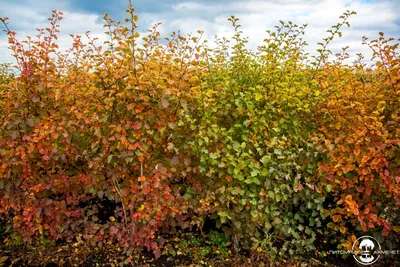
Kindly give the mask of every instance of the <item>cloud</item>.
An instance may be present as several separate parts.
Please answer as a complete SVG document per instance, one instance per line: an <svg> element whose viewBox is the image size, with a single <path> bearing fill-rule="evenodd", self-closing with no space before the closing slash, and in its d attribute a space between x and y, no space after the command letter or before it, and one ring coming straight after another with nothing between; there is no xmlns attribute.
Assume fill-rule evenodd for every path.
<svg viewBox="0 0 400 267"><path fill-rule="evenodd" d="M239 18L245 36L249 37L248 47L255 50L267 36L266 29L274 30L274 26L279 24L279 20L292 21L300 25L307 23L305 38L309 44L307 51L313 53L317 47L316 44L329 35L326 31L333 25L340 22L339 16L346 10L354 10L358 14L350 17L351 28L343 27L343 37L332 42L330 47L333 52L339 52L342 47L349 45L349 50L353 56L360 51L369 58L370 54L369 48L361 44L362 36L367 36L371 39L377 38L378 32L383 31L388 35L396 38L400 38L400 9L397 0L334 0L235 0L175 1L170 0L160 1L153 0L145 1L133 1L139 16L140 31L144 32L156 22L163 22L160 30L163 36L167 36L173 31L180 30L184 33L195 33L199 30L205 30L205 38L213 41L215 35L228 37L233 35L233 29L227 19L231 14ZM9 16L13 26L21 35L34 34L35 28L47 25L47 17L53 9L60 9L66 12L61 25L60 47L66 47L70 41L69 33L84 33L89 30L102 40L106 38L102 24L102 15L108 7L112 17L116 19L122 20L127 1L123 0L110 1L101 0L93 1L61 0L57 1L45 0L40 1L28 0L11 1L0 0L2 9L0 16ZM0 61L9 61L10 57L4 51L6 36L0 35Z"/></svg>
<svg viewBox="0 0 400 267"><path fill-rule="evenodd" d="M41 5L34 8L26 4L33 1L27 1L24 5L12 4L4 4L3 9L9 18L9 28L17 32L17 39L20 41L24 40L27 35L33 37L37 35L37 29L44 29L50 26L48 18L51 14L51 9L45 7ZM102 23L99 23L101 16L94 14L89 14L78 12L72 12L66 11L63 16L63 20L59 24L61 24L59 37L57 43L62 51L63 50L70 48L72 44L72 39L69 34L77 34L84 35L86 31L91 31L91 36L99 38L101 42L106 40ZM6 34L2 34L0 37L0 62L12 62L13 60L11 53L7 48L8 47ZM65 1L58 1L58 3L54 9L58 8L60 10L66 9L68 3ZM48 3L52 1L47 0Z"/></svg>
<svg viewBox="0 0 400 267"><path fill-rule="evenodd" d="M163 26L171 29L179 25L184 25L185 32L193 32L200 25L206 25L206 22L196 23L196 17L206 17L211 25L205 31L209 34L226 35L232 33L224 20L230 15L234 15L240 18L240 23L245 36L249 36L249 47L254 49L261 44L263 39L267 37L265 30L274 29L275 25L279 24L279 20L292 21L300 25L308 24L304 38L310 44L306 51L314 54L317 47L316 43L321 42L323 38L328 36L327 30L340 21L339 17L347 10L357 11L357 15L350 16L351 28L342 27L343 37L334 40L329 47L334 53L340 52L342 47L350 45L349 51L353 57L359 52L363 53L367 58L371 56L370 49L362 44L362 37L367 35L371 39L377 38L378 32L383 31L389 36L400 37L400 10L394 1L373 1L349 0L312 0L308 1L292 0L275 1L271 0L252 0L248 1L233 1L228 4L217 1L205 3L201 1L194 2L190 1L174 4L175 18ZM209 15L201 15L205 13Z"/></svg>

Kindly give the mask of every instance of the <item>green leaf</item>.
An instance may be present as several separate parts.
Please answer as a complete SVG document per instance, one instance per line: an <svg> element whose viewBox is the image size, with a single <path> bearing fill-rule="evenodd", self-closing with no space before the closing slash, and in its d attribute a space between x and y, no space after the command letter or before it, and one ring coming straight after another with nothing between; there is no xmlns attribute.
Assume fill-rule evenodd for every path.
<svg viewBox="0 0 400 267"><path fill-rule="evenodd" d="M181 197L186 200L187 200L191 198L191 195L187 193L186 193Z"/></svg>
<svg viewBox="0 0 400 267"><path fill-rule="evenodd" d="M251 176L254 177L258 176L259 174L259 170L255 169L251 172Z"/></svg>
<svg viewBox="0 0 400 267"><path fill-rule="evenodd" d="M276 217L276 219L275 217L273 223L276 225L278 225L282 223L282 220L280 218Z"/></svg>
<svg viewBox="0 0 400 267"><path fill-rule="evenodd" d="M282 153L280 149L274 149L274 153L278 155L282 155Z"/></svg>
<svg viewBox="0 0 400 267"><path fill-rule="evenodd" d="M135 151L135 155L138 156L143 156L144 154L141 150L137 149Z"/></svg>
<svg viewBox="0 0 400 267"><path fill-rule="evenodd" d="M331 192L332 188L332 185L331 184L327 184L325 187L325 188L328 193Z"/></svg>
<svg viewBox="0 0 400 267"><path fill-rule="evenodd" d="M228 217L228 215L227 211L221 211L217 213L219 214L218 215L221 217Z"/></svg>

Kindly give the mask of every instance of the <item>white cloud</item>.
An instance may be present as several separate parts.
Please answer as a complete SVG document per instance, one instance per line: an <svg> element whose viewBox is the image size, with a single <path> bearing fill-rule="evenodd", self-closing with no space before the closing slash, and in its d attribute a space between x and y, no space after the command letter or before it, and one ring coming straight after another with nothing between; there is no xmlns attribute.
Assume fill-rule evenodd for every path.
<svg viewBox="0 0 400 267"><path fill-rule="evenodd" d="M150 28L155 22L163 22L160 31L163 36L167 36L173 31L180 30L184 33L195 33L199 30L205 30L205 38L213 41L215 35L228 37L233 35L233 29L227 19L231 14L240 18L240 23L245 36L249 37L248 48L255 49L267 36L266 29L274 30L274 26L279 24L279 20L292 21L300 25L307 23L305 38L309 44L307 51L312 53L317 48L316 44L329 34L325 32L333 25L340 22L339 16L346 10L354 10L358 14L350 17L350 29L346 26L342 29L343 37L332 42L330 48L335 52L339 52L341 48L348 45L353 56L358 52L362 52L368 58L370 54L369 48L361 44L361 40L364 35L373 39L378 36L378 32L382 31L393 37L400 38L400 31L399 27L400 13L395 1L391 0L368 2L361 0L280 0L242 0L229 2L225 1L197 1L183 1L171 6L171 9L160 13L139 13L139 22L143 29ZM47 17L43 14L50 14L48 6L66 11L61 26L61 31L59 43L61 48L67 48L71 41L68 33L79 33L83 35L88 30L101 40L105 40L104 29L100 21L99 15L67 11L68 0L58 1L56 6L53 1L46 0L39 7L34 3L38 1L28 0L32 3L25 6L9 3L2 6L2 11L24 31L19 31L19 36L35 34L34 29L47 26ZM0 38L0 61L10 61L10 56L4 51L6 38L3 34Z"/></svg>
<svg viewBox="0 0 400 267"><path fill-rule="evenodd" d="M222 4L217 1L212 3L190 2L181 2L173 7L176 12L175 17L179 18L168 21L165 27L173 28L177 25L184 25L185 32L192 32L206 23L197 23L193 16L200 16L201 12L232 14L240 18L240 23L245 36L249 36L249 47L255 49L266 36L265 30L269 29L273 30L275 25L279 24L279 20L292 21L300 25L308 23L305 38L309 44L307 51L313 53L317 47L316 43L321 42L323 38L328 36L327 30L340 21L339 17L347 10L357 11L357 15L351 16L349 20L351 27L342 27L343 37L334 40L329 47L334 53L340 52L342 47L350 46L349 52L353 56L360 51L368 58L371 54L369 48L362 44L362 36L368 36L372 39L377 37L380 30L394 37L400 37L399 25L395 23L400 20L400 15L396 10L395 1L385 1L367 2L359 0L312 0L308 1L294 0L275 1L269 0L255 0L245 1L234 1L230 4ZM225 36L233 33L225 21L227 17L216 16L211 22L209 27L205 29L208 36L215 34ZM185 16L185 12L191 14L191 16Z"/></svg>
<svg viewBox="0 0 400 267"><path fill-rule="evenodd" d="M16 30L17 34L16 38L20 41L26 39L26 36L30 36L34 38L38 33L36 29L44 29L50 26L50 22L48 21L48 17L51 16L51 9L46 8L46 1L35 7L27 5L5 4L3 7L3 12L9 19L9 26L12 31L14 26L17 26L19 30ZM61 50L65 50L71 47L73 41L69 34L79 34L83 36L88 31L90 31L92 37L98 37L100 42L105 41L107 37L104 33L105 31L102 24L98 23L99 16L95 14L88 14L76 12L70 12L66 11L63 16L63 20L59 21L60 27L60 31L57 42ZM12 62L13 60L11 53L7 48L8 46L7 42L8 38L4 32L0 37L0 62ZM62 10L63 8L66 9L66 1L60 1L54 9ZM34 4L34 0L30 2Z"/></svg>

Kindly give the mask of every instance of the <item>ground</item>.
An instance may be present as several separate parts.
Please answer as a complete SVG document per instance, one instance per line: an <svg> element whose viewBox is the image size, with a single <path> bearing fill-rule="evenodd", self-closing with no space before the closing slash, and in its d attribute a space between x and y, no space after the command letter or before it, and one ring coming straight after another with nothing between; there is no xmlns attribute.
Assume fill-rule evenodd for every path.
<svg viewBox="0 0 400 267"><path fill-rule="evenodd" d="M76 266L90 267L105 266L141 266L145 267L160 266L170 267L181 266L255 266L259 267L266 266L297 266L301 267L310 266L356 266L354 259L351 257L344 259L335 256L331 256L322 258L312 254L300 255L291 259L271 260L266 259L261 253L245 251L238 253L234 253L225 238L223 234L216 231L211 231L205 236L192 232L183 233L179 231L176 235L170 236L165 236L166 244L164 251L160 258L156 259L153 255L145 250L130 258L124 255L121 248L115 245L108 245L102 248L89 248L83 244L60 242L43 242L39 245L33 246L26 246L22 245L14 246L6 246L2 243L0 246L0 267L7 266L43 266L47 267ZM400 266L400 260L398 259L397 263L389 259L384 260L379 260L379 264L374 264L374 267L381 266Z"/></svg>

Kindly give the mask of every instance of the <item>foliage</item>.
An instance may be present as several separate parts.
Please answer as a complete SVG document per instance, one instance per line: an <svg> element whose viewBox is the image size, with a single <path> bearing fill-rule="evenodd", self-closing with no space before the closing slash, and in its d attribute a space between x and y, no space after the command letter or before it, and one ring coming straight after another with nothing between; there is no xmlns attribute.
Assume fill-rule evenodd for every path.
<svg viewBox="0 0 400 267"><path fill-rule="evenodd" d="M210 47L200 31L195 36L173 33L162 41L156 24L143 37L137 30L138 18L129 4L125 23L114 21L106 13L104 26L110 39L100 47L88 31L84 36L72 35L72 47L64 53L58 49L57 39L62 12L53 11L49 28L39 29L36 37L20 41L9 27L7 18L2 19L16 63L16 73L9 72L9 65L0 68L0 216L12 227L15 240L50 245L56 240L83 242L101 247L116 242L123 245L128 256L144 247L160 256L165 240L156 238L156 233L172 233L176 228L201 227L207 217L214 219L225 234L211 233L211 244L227 257L226 243L231 243L235 249L248 248L264 251L269 256L292 254L314 249L316 239L339 234L338 242L349 249L357 232L368 231L398 240L400 229L398 212L400 205L399 104L400 86L398 42L381 34L378 40L363 42L372 49L375 60L364 62L362 55L351 65L343 64L349 56L345 49L332 60L328 46L354 13L347 10L319 45L316 57L305 53L306 44L302 37L307 26L281 22L255 51L248 49L237 18L230 17L235 33L231 39L217 37L215 49Z"/></svg>
<svg viewBox="0 0 400 267"><path fill-rule="evenodd" d="M375 231L382 228L381 235L395 237L400 231L398 223L398 208L400 204L400 171L399 136L400 122L398 113L400 100L399 73L399 62L398 44L390 44L393 38L386 39L383 33L379 33L379 39L370 41L364 38L364 43L371 48L376 62L369 66L361 61L362 54L353 66L342 67L340 63L347 54L339 55L337 63L326 65L325 72L321 78L321 90L325 100L315 109L315 114L321 118L318 122L319 132L314 139L319 145L319 152L326 154L325 159L319 162L319 171L322 183L331 185L332 189L331 195L337 202L337 206L329 211L333 221L327 226L346 235L349 227L356 227L360 231ZM346 245L351 248L353 236Z"/></svg>
<svg viewBox="0 0 400 267"><path fill-rule="evenodd" d="M27 37L29 49L25 49L22 42L17 41L14 32L6 30L10 37L10 48L14 53L21 74L9 85L7 97L10 101L4 101L6 114L2 120L2 132L0 141L1 171L1 213L10 217L16 230L27 243L42 235L50 239L65 239L82 238L98 245L115 240L125 244L129 253L137 246L145 246L154 250L159 246L154 240L156 230L171 225L184 227L187 203L181 196L178 181L184 179L184 172L191 172L185 153L179 153L180 146L185 146L175 114L185 101L190 101L191 95L188 89L197 83L191 79L192 71L188 67L194 51L186 49L186 45L197 42L195 37L191 39L173 34L167 46L160 45L156 25L142 40L147 43L138 48L139 34L135 31L137 18L131 7L128 11L131 29L105 16L106 26L110 39L105 50L98 47L88 33L89 43L84 45L80 36L73 36L73 47L65 53L60 53L55 42L62 13L55 11L50 19L51 28L40 30L36 40ZM102 215L99 206L104 201L115 208L108 213Z"/></svg>

